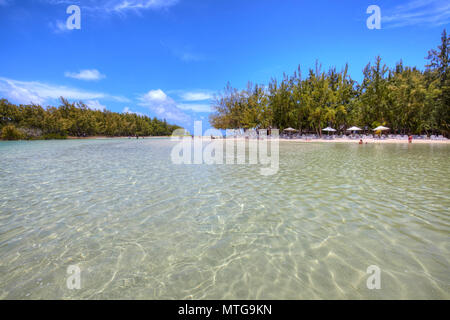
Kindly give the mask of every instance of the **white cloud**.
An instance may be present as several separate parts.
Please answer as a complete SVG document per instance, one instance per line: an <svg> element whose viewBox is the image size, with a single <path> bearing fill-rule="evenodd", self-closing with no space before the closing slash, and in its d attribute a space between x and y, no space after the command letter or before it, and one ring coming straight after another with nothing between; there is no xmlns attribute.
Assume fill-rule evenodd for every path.
<svg viewBox="0 0 450 320"><path fill-rule="evenodd" d="M94 110L98 110L102 111L106 110L106 106L102 105L98 100L89 100L84 103L91 109Z"/></svg>
<svg viewBox="0 0 450 320"><path fill-rule="evenodd" d="M191 62L200 61L204 59L204 57L200 54L199 54L192 52L181 52L177 53L173 53L183 61L187 62Z"/></svg>
<svg viewBox="0 0 450 320"><path fill-rule="evenodd" d="M60 20L56 20L55 22L49 22L49 26L52 30L53 32L58 34L63 33L69 32L72 30L67 28L66 23Z"/></svg>
<svg viewBox="0 0 450 320"><path fill-rule="evenodd" d="M186 110L190 110L196 112L208 112L206 113L212 112L211 107L209 104L205 104L185 103L180 103L182 104L177 104L177 106L179 109Z"/></svg>
<svg viewBox="0 0 450 320"><path fill-rule="evenodd" d="M145 10L160 10L167 9L177 4L179 0L107 0L103 1L93 0L80 0L75 3L80 6L80 7L83 12L99 14L112 13L125 14L123 13L134 11L132 12L138 13ZM65 5L74 4L74 1L68 0L40 0L53 5ZM6 0L0 0L1 2Z"/></svg>
<svg viewBox="0 0 450 320"><path fill-rule="evenodd" d="M156 89L158 90L151 90L142 97L147 101L158 102L165 102L170 101L170 98L160 89Z"/></svg>
<svg viewBox="0 0 450 320"><path fill-rule="evenodd" d="M178 90L173 91L180 97L183 102L177 104L177 107L182 110L189 110L195 112L200 112L207 113L212 112L210 105L206 100L209 100L213 98L213 94L211 91L205 90L186 91ZM198 103L192 103L196 101Z"/></svg>
<svg viewBox="0 0 450 320"><path fill-rule="evenodd" d="M31 103L42 104L59 99L61 96L67 99L74 100L94 100L103 99L112 100L120 102L125 102L130 101L124 97L110 95L105 93L89 91L65 86L47 84L35 81L21 81L0 77L0 94L13 102L25 104Z"/></svg>
<svg viewBox="0 0 450 320"><path fill-rule="evenodd" d="M185 62L193 62L205 60L205 56L197 52L193 49L191 45L183 45L179 43L170 42L164 41L160 41L160 44L169 51L170 54L179 59Z"/></svg>
<svg viewBox="0 0 450 320"><path fill-rule="evenodd" d="M151 9L156 10L170 7L176 4L179 0L122 0L118 1L110 1L105 4L106 9L110 11L118 12L120 13L126 11L133 11Z"/></svg>
<svg viewBox="0 0 450 320"><path fill-rule="evenodd" d="M405 4L399 5L391 9L387 9L385 14L382 7L382 23L383 23L392 28L416 25L441 26L450 23L450 2L447 0L413 0Z"/></svg>
<svg viewBox="0 0 450 320"><path fill-rule="evenodd" d="M81 71L77 73L69 72L65 72L65 76L71 78L88 81L93 81L102 79L106 77L105 75L101 74L98 70L94 69L88 69L84 70L81 70Z"/></svg>
<svg viewBox="0 0 450 320"><path fill-rule="evenodd" d="M212 93L208 92L183 92L185 93L181 93L180 96L184 101L197 101L208 100L212 98L213 97Z"/></svg>
<svg viewBox="0 0 450 320"><path fill-rule="evenodd" d="M158 118L163 118L174 121L179 123L188 124L190 121L190 117L181 110L177 105L175 101L164 93L160 88L156 90L151 90L145 94L140 96L138 99L140 101L139 105L144 106L148 108L157 115Z"/></svg>
<svg viewBox="0 0 450 320"><path fill-rule="evenodd" d="M14 102L25 104L32 103L41 104L45 101L45 97L43 97L36 92L36 90L31 89L26 86L23 86L18 82L0 78L0 93L10 100Z"/></svg>
<svg viewBox="0 0 450 320"><path fill-rule="evenodd" d="M140 112L132 111L127 105L122 111L122 113L126 113L135 114L140 116L144 116L144 114Z"/></svg>
<svg viewBox="0 0 450 320"><path fill-rule="evenodd" d="M144 11L150 11L148 10L158 11L167 9L177 4L179 0L108 0L104 1L92 0L79 0L74 2L73 0L40 0L40 1L51 5L66 6L73 4L77 4L81 8L82 16L87 15L96 17L100 16L103 18L106 16L116 14L123 16L129 12L133 12L139 14ZM68 29L65 21L57 20L56 21L47 23L54 33L60 34L69 32L75 29ZM4 5L8 5L11 0L0 0L0 6ZM187 55L184 61L191 61L191 59L196 59L196 57Z"/></svg>

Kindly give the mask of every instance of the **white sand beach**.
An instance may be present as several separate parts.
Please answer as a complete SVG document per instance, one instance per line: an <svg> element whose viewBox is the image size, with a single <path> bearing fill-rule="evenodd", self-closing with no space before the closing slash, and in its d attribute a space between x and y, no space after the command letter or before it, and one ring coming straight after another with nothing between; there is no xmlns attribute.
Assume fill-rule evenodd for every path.
<svg viewBox="0 0 450 320"><path fill-rule="evenodd" d="M329 143L351 143L358 144L360 140L358 139L340 138L328 139L324 138L312 139L292 139L280 138L280 141L293 142L301 142L308 143L312 142ZM409 143L407 139L392 139L388 138L384 139L364 138L362 140L365 145L365 143L386 144L397 144L395 143L407 144ZM411 144L450 144L450 139L444 140L419 139L413 139Z"/></svg>

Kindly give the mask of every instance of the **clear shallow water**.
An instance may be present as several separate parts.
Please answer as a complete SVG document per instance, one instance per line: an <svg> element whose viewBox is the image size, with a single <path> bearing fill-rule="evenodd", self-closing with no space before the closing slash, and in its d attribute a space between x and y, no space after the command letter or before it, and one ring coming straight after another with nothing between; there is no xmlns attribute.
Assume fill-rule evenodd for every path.
<svg viewBox="0 0 450 320"><path fill-rule="evenodd" d="M164 139L152 140L111 140L40 141L28 142L0 142L0 298L7 299L115 299L203 299L409 299L450 299L450 161L450 145L373 145L280 143L280 171L274 176L260 176L259 166L241 165L172 165L169 154L174 143ZM67 267L75 264L81 268L81 290L69 290L66 285ZM375 264L381 268L381 290L368 290L366 268Z"/></svg>

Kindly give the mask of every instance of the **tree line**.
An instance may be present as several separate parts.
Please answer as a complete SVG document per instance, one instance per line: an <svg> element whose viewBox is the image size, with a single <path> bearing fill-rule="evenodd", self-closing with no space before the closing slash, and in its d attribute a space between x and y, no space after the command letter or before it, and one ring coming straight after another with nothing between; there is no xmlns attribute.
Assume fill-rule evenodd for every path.
<svg viewBox="0 0 450 320"><path fill-rule="evenodd" d="M139 115L132 113L118 113L109 111L91 110L82 102L71 103L62 97L60 107L50 107L44 108L39 105L34 104L28 105L15 105L4 99L0 99L0 130L1 138L5 140L30 139L63 139L69 136L81 137L96 136L158 136L171 135L174 130L181 127L169 124L164 120L153 119L143 115Z"/></svg>
<svg viewBox="0 0 450 320"><path fill-rule="evenodd" d="M382 63L382 59L378 55L373 63L368 63L363 71L364 78L360 84L352 79L348 72L348 64L340 72L334 67L325 72L317 62L315 68L308 71L307 76L303 79L300 67L290 76L284 74L281 81L272 78L268 86L248 84L246 89L240 90L234 88L228 83L223 92L216 96L212 105L214 112L210 117L210 124L217 129L278 128L282 130L290 126L302 132L315 132L320 135L324 126L331 126L341 132L353 125L368 129L383 125L391 128L391 132L405 134L441 134L449 136L450 127L450 83L449 48L450 38L444 29L439 47L429 51L424 72L415 67L405 66L400 60L392 70Z"/></svg>

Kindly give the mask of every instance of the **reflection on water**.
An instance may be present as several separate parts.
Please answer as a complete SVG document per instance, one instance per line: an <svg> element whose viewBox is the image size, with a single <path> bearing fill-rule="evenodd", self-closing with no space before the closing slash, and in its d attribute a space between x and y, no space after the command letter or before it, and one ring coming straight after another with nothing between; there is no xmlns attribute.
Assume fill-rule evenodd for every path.
<svg viewBox="0 0 450 320"><path fill-rule="evenodd" d="M174 143L164 139L150 140L109 140L0 142L0 298L37 299L103 298L170 299L361 299L450 298L449 242L450 226L450 145L394 145L320 144L295 142L280 143L280 170L273 176L260 176L259 166L241 165L173 165L170 161L170 151ZM69 290L66 285L68 265L78 265L81 269L81 290ZM381 268L381 290L368 290L366 268L375 264Z"/></svg>

